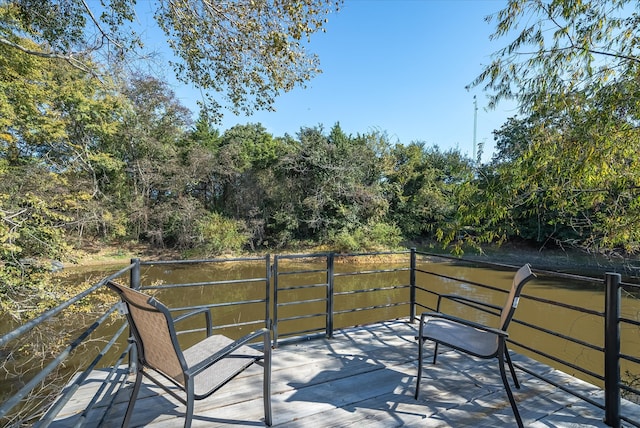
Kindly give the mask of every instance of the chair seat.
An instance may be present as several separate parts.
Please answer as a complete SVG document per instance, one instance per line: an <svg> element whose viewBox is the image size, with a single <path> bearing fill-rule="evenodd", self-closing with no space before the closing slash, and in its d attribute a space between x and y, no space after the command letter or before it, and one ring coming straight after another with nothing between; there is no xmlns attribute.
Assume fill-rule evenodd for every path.
<svg viewBox="0 0 640 428"><path fill-rule="evenodd" d="M263 353L248 346L243 346L233 352L200 373L194 379L194 384L195 394L199 396L206 395L216 390L226 383L258 359L262 357ZM213 335L185 350L183 354L188 367L192 367L202 361L206 359L216 352L233 343L233 340L223 335Z"/></svg>
<svg viewBox="0 0 640 428"><path fill-rule="evenodd" d="M431 317L425 319L425 323L423 326L423 338L435 341L454 348L463 350L473 355L480 357L485 357L494 356L498 348L498 336L495 334L445 319Z"/></svg>

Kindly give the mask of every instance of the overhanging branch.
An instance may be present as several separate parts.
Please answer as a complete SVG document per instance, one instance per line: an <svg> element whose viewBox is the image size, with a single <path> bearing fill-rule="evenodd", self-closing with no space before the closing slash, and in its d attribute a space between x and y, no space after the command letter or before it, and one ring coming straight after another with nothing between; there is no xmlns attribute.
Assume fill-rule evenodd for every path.
<svg viewBox="0 0 640 428"><path fill-rule="evenodd" d="M43 58L54 59L58 59L66 61L71 65L76 68L88 73L93 73L93 71L82 62L78 60L71 54L66 55L53 52L47 52L30 49L13 42L5 38L0 37L0 44L19 50L27 54Z"/></svg>

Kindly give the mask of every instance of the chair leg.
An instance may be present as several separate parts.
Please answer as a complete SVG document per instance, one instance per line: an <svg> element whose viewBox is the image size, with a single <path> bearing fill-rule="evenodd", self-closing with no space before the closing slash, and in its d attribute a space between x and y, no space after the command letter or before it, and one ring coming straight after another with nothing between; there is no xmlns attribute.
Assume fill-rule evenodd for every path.
<svg viewBox="0 0 640 428"><path fill-rule="evenodd" d="M418 340L418 370L416 384L416 388L414 396L416 400L418 399L420 388L420 384L422 375L423 353L423 344L424 340L423 339L419 337Z"/></svg>
<svg viewBox="0 0 640 428"><path fill-rule="evenodd" d="M264 344L265 348L263 366L264 364L263 385L263 397L265 417L265 425L272 426L272 418L271 395L271 355L270 342L268 334L266 335Z"/></svg>
<svg viewBox="0 0 640 428"><path fill-rule="evenodd" d="M515 399L512 392L507 378L505 369L504 352L500 351L498 354L500 374L512 408L517 424L519 428L524 428L524 426L516 404Z"/></svg>
<svg viewBox="0 0 640 428"><path fill-rule="evenodd" d="M436 364L436 361L438 353L438 342L435 342L434 352L433 359L433 364Z"/></svg>
<svg viewBox="0 0 640 428"><path fill-rule="evenodd" d="M185 421L184 428L190 428L192 423L194 408L194 398L193 393L187 393L186 408Z"/></svg>
<svg viewBox="0 0 640 428"><path fill-rule="evenodd" d="M507 348L505 344L505 357L506 361L508 364L512 378L514 382L515 387L518 389L520 388L520 384L517 377Z"/></svg>
<svg viewBox="0 0 640 428"><path fill-rule="evenodd" d="M136 377L129 401L124 420L121 427L125 428L128 427L133 411L139 390L141 386L143 376L142 371L140 366L138 366L138 370L136 370Z"/></svg>

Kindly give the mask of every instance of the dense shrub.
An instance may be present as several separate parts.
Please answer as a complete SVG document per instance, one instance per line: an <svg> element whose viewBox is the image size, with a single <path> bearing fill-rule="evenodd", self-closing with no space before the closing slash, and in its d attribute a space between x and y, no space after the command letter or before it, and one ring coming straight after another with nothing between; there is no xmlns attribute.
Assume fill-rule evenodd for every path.
<svg viewBox="0 0 640 428"><path fill-rule="evenodd" d="M245 232L243 223L235 220L226 218L219 214L215 213L211 213L197 222L198 239L200 244L198 247L207 256L214 256L222 254L226 252L239 252L248 241L248 237Z"/></svg>

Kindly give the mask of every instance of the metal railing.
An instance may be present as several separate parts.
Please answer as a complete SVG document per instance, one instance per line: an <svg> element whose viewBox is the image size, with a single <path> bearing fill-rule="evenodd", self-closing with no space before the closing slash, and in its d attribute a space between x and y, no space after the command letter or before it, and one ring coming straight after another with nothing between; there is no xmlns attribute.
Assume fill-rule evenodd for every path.
<svg viewBox="0 0 640 428"><path fill-rule="evenodd" d="M204 293L210 288L213 295L216 288L244 286L252 286L254 293L252 298L247 299L245 295L250 294L250 289L244 288L243 293L244 298L238 299L234 293L219 293L209 298L210 302L197 305L189 304L182 306L174 304L169 308L170 312L185 312L202 309L207 309L211 310L234 307L237 312L254 305L260 305L264 311L249 310L244 313L252 313L253 317L245 321L224 322L214 324L214 330L236 329L246 326L252 326L256 329L263 327L271 328L272 323L271 314L271 271L270 254L262 257L253 257L218 259L184 260L176 261L141 261L137 259L132 260L131 279L130 287L144 291L185 289L197 287ZM207 278L203 281L172 283L165 283L154 285L142 285L140 275L141 269L146 266L163 267L186 267L197 266L201 268L207 265L228 265L240 263L256 263L265 263L260 276L238 276L224 280L212 280ZM205 331L204 327L199 329L177 332L181 334ZM220 299L219 296L229 296L229 299ZM186 302L193 302L188 297Z"/></svg>
<svg viewBox="0 0 640 428"><path fill-rule="evenodd" d="M276 347L281 337L287 337L291 340L307 339L311 336L321 335L331 339L334 329L389 319L389 309L395 308L402 312L397 317L407 318L406 309L397 309L411 306L409 277L403 282L384 280L377 284L373 281L348 281L348 278L358 277L365 278L410 271L410 267L406 266L384 269L348 269L352 267L361 267L367 264L357 261L371 257L402 256L411 252L384 252L349 254L324 253L304 255L278 255L274 257L273 271L274 289L274 309L273 342ZM405 292L401 299L395 301L382 303L374 296L384 293L398 292ZM280 324L293 323L300 325L300 321L307 321L302 329L295 327L290 328L284 333L280 333ZM354 314L359 314L359 322L348 322ZM298 307L306 307L308 310L294 311ZM314 326L312 319L319 320ZM368 311L369 317L361 315ZM294 277L297 281L287 281ZM339 259L337 268L335 259Z"/></svg>
<svg viewBox="0 0 640 428"><path fill-rule="evenodd" d="M248 258L174 261L142 261L133 258L130 265L103 279L68 301L0 337L0 350L10 348L11 344L42 324L50 322L64 311L101 289L108 280L120 281L136 288L160 294L178 290L185 301L168 302L174 312L205 308L218 312L243 313L244 319L223 316L216 318L215 327L229 335L244 328L265 326L273 330L273 347L284 341L319 336L331 338L335 329L397 318L417 319L418 312L434 310L433 303L441 293L438 284L459 283L461 294L481 290L501 296L507 289L464 279L436 268L448 264L512 271L513 266L484 263L411 250L407 251L337 255L332 253L282 255ZM601 355L604 368L602 373L583 368L571 361L535 347L516 337L510 343L530 356L542 358L560 367L567 367L601 383L605 392L604 403L587 397L523 366L519 368L576 396L604 410L606 425L618 428L622 421L640 427L640 422L625 414L621 401L621 392L640 398L640 392L632 382L623 383L621 379L621 364L634 367L631 372L640 374L640 357L621 352L620 337L622 328L640 329L640 321L621 315L621 305L630 299L622 299L621 291L628 296L640 294L637 285L622 282L619 274L607 274L601 279L534 270L539 275L577 281L602 292L602 311L583 308L568 302L559 302L525 292L520 298L562 310L596 317L603 322L602 345L592 343L518 317L518 311L512 323L590 350ZM126 343L128 333L125 324L120 324L111 337L104 339L105 346L97 352L94 359L77 374L54 403L41 413L35 426L48 426L90 373L98 367L110 366L99 394L106 388L120 388L127 378L118 375L118 367L123 365L132 349L131 345L121 345L122 350L113 361L104 362L104 358L117 343ZM0 404L0 421L21 403L36 386L40 384L68 359L75 349L111 317L115 310L115 305L83 330L40 371ZM227 278L221 279L218 270L201 279L192 279L189 275L194 267L213 266L231 266L248 263L257 265L251 274L236 275L223 269ZM147 282L145 271L152 268L168 270L179 269L184 280L176 283ZM98 402L94 398L82 412L82 421ZM186 335L204 330L188 325L182 333ZM394 263L380 260L394 258Z"/></svg>

